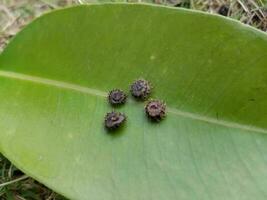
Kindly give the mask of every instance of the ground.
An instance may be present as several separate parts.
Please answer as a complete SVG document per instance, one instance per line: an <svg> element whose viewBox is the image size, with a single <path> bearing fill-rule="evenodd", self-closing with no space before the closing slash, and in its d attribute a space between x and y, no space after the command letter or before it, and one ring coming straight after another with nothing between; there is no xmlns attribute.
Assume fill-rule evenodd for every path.
<svg viewBox="0 0 267 200"><path fill-rule="evenodd" d="M250 25L263 31L267 32L267 0L120 0L120 2L151 2L159 4L164 4L169 6L184 7L190 9L202 10L206 12L219 14L233 18ZM29 22L43 13L51 10L76 4L82 4L94 2L107 2L107 0L0 0L0 52L2 51L10 39ZM0 154L0 199L7 200L62 200L64 198L50 190L41 184L25 175ZM108 0L110 1L117 1L115 0Z"/></svg>

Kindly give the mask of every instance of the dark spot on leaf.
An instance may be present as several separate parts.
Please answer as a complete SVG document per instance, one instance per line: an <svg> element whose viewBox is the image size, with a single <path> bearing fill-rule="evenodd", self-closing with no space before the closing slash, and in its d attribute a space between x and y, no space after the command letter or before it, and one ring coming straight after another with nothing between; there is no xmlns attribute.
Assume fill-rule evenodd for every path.
<svg viewBox="0 0 267 200"><path fill-rule="evenodd" d="M122 126L122 125L125 121L126 120L126 116L123 114L119 112L112 111L112 112L106 114L105 119L105 127L109 130L114 130Z"/></svg>
<svg viewBox="0 0 267 200"><path fill-rule="evenodd" d="M144 100L148 98L151 92L152 87L151 87L150 83L146 80L142 79L138 79L140 80L137 80L132 84L130 89L132 96L133 96L137 99L142 100Z"/></svg>
<svg viewBox="0 0 267 200"><path fill-rule="evenodd" d="M159 122L160 121L166 116L166 104L163 102L159 100L150 100L145 107L145 111L148 117L153 121Z"/></svg>
<svg viewBox="0 0 267 200"><path fill-rule="evenodd" d="M113 105L120 105L125 103L127 98L127 96L122 90L118 89L115 89L111 91L110 92L108 96L109 103Z"/></svg>

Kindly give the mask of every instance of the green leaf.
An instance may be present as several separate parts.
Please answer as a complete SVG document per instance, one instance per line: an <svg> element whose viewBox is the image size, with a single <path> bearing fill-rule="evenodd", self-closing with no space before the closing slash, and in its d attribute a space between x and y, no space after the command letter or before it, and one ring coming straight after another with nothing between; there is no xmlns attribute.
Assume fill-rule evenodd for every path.
<svg viewBox="0 0 267 200"><path fill-rule="evenodd" d="M108 4L102 5L79 6L50 13L36 20L16 36L0 57L0 151L23 171L58 192L71 199L88 200L149 200L196 200L228 200L249 199L265 200L267 195L267 56L267 36L263 33L232 20L217 16L186 10L139 4ZM144 104L130 99L126 105L118 109L128 116L127 124L118 134L108 134L103 127L103 120L105 113L112 110L106 99L107 92L114 88L121 88L127 91L130 83L138 77L143 77L152 82L154 86L153 97L166 101L168 106L168 117L159 124L151 123L146 119L143 109Z"/></svg>

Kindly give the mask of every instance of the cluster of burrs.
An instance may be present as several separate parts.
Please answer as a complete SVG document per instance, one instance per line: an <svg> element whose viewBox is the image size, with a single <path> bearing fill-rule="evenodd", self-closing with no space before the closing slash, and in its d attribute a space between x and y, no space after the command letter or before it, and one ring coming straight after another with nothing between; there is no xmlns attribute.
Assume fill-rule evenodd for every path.
<svg viewBox="0 0 267 200"><path fill-rule="evenodd" d="M158 122L162 120L166 115L166 105L163 101L154 99L151 99L147 101L144 109L147 116L151 121ZM149 97L151 93L152 87L150 83L147 80L143 79L139 79L130 85L130 92L133 97L137 100L142 101L146 101ZM126 120L126 115L120 112L113 111L108 113L107 113L105 117L105 127L109 130L113 130L118 128L122 126ZM113 106L119 106L126 103L127 98L127 94L123 91L119 89L114 89L109 92L108 99L109 103Z"/></svg>

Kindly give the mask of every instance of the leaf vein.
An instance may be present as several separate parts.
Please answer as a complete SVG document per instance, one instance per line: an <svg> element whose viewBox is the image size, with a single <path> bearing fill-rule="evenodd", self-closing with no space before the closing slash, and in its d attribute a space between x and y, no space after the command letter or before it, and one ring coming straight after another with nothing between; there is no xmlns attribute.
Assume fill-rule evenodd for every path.
<svg viewBox="0 0 267 200"><path fill-rule="evenodd" d="M0 77L3 77L15 79L19 80L32 82L40 84L52 86L68 90L71 90L83 93L101 97L107 97L107 93L99 90L86 87L75 84L44 78L20 73L9 71L0 70ZM169 113L180 116L208 123L227 127L237 129L241 129L241 130L254 132L267 134L267 130L262 128L257 127L250 125L239 124L237 123L223 120L219 120L214 118L204 116L196 114L197 113L191 113L168 107L168 111Z"/></svg>

